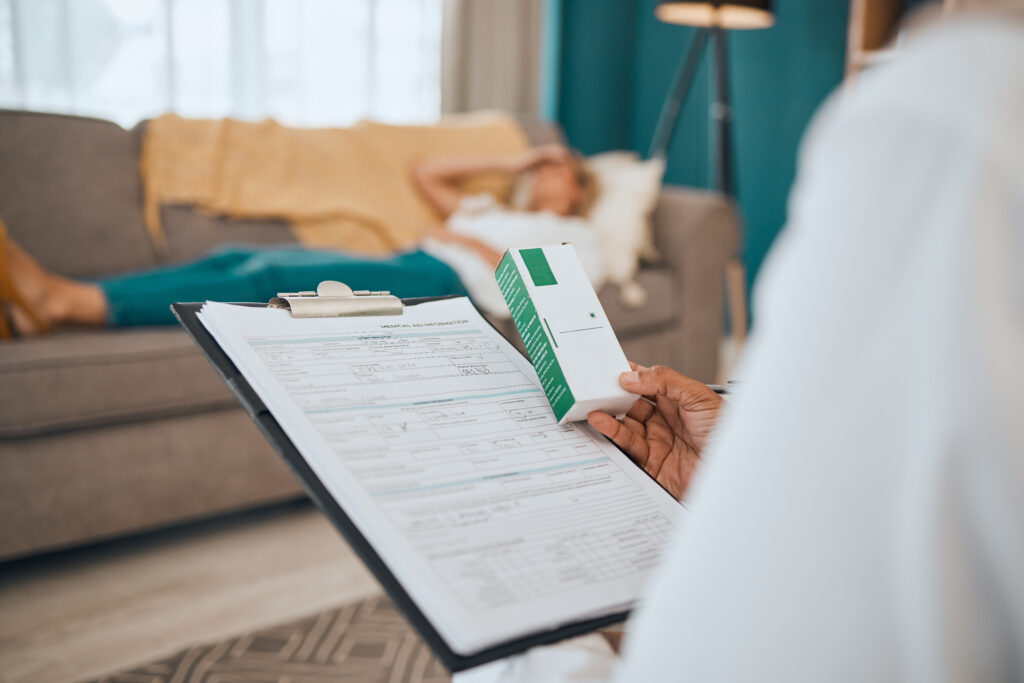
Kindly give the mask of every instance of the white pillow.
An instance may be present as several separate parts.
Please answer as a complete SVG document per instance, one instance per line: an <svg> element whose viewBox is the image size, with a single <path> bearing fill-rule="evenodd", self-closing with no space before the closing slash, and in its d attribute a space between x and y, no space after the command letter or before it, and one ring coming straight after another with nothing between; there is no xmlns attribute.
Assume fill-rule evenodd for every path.
<svg viewBox="0 0 1024 683"><path fill-rule="evenodd" d="M599 193L587 219L598 229L604 254L607 281L619 284L623 303L634 307L642 305L646 300L646 293L635 280L641 258L656 259L650 218L658 199L665 167L664 159L641 160L635 152L617 151L595 155L586 159L586 165L597 177Z"/></svg>

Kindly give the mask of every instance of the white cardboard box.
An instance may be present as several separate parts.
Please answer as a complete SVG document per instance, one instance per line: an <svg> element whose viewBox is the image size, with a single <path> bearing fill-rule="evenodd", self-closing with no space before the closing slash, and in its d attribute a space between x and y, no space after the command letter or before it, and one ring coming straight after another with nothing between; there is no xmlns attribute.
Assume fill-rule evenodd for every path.
<svg viewBox="0 0 1024 683"><path fill-rule="evenodd" d="M496 270L497 281L551 406L559 422L584 420L591 411L601 410L617 416L626 412L639 396L622 390L618 382L619 374L630 369L616 336L573 248L569 243L525 249L509 249Z"/></svg>

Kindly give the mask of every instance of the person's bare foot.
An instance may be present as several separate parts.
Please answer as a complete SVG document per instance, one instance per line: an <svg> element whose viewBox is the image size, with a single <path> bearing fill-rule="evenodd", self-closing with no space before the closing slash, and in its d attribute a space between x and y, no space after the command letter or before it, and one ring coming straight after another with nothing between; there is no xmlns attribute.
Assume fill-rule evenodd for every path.
<svg viewBox="0 0 1024 683"><path fill-rule="evenodd" d="M64 322L80 322L88 324L102 324L105 316L105 300L94 285L74 281L49 272L9 238L4 242L3 253L0 257L4 258L7 272L26 305L38 317L37 321L18 305L8 306L14 329L21 336L38 334L47 330L50 326ZM104 310L95 311L97 294Z"/></svg>
<svg viewBox="0 0 1024 683"><path fill-rule="evenodd" d="M43 268L8 237L3 244L3 252L0 257L4 259L5 270L27 306L46 324L50 323L45 312L51 289L47 272ZM32 319L19 305L9 305L8 309L15 331L20 335L36 334L42 331L37 321Z"/></svg>

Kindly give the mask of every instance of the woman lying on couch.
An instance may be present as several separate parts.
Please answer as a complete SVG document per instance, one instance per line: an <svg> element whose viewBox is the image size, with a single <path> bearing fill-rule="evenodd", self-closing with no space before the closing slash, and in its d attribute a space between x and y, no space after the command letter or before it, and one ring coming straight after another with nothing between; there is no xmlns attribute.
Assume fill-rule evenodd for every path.
<svg viewBox="0 0 1024 683"><path fill-rule="evenodd" d="M470 294L485 310L495 311L502 304L492 274L505 249L522 244L573 241L592 271L600 270L600 254L594 235L578 217L585 214L595 195L594 183L577 158L567 149L557 145L532 149L511 158L464 158L425 160L412 170L418 188L444 222L427 232L419 249L379 258L330 250L285 246L230 245L214 250L197 261L87 282L69 279L46 270L9 238L0 220L0 337L44 333L56 325L119 326L173 324L169 304L178 301L265 301L279 292L313 289L321 280L341 280L355 289L388 290L400 297ZM500 205L488 195L464 196L456 185L468 175L496 171L508 173L517 179L520 211Z"/></svg>

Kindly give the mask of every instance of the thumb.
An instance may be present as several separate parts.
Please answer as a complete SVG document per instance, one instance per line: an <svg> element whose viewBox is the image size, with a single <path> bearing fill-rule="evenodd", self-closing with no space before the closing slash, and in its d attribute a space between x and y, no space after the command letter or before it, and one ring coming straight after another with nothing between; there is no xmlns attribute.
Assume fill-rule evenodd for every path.
<svg viewBox="0 0 1024 683"><path fill-rule="evenodd" d="M620 375L619 381L622 388L633 393L650 396L664 396L684 406L704 399L717 397L713 391L704 384L666 367L657 365L650 368L639 366L632 372L625 372Z"/></svg>

